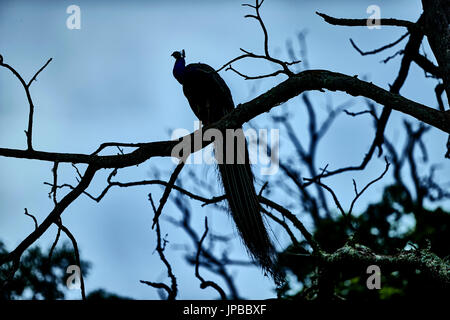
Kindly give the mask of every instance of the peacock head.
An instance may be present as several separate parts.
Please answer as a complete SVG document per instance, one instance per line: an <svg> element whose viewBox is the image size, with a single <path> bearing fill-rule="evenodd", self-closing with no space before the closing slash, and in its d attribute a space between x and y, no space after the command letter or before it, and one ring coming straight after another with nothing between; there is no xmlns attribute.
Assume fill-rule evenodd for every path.
<svg viewBox="0 0 450 320"><path fill-rule="evenodd" d="M184 48L181 52L179 51L174 51L171 56L175 58L177 60L186 58L185 57L185 53Z"/></svg>
<svg viewBox="0 0 450 320"><path fill-rule="evenodd" d="M174 65L173 72L174 77L175 77L180 84L183 84L185 71L185 62L184 57L185 59L185 53L184 48L181 52L177 51L173 52L172 55L176 60Z"/></svg>

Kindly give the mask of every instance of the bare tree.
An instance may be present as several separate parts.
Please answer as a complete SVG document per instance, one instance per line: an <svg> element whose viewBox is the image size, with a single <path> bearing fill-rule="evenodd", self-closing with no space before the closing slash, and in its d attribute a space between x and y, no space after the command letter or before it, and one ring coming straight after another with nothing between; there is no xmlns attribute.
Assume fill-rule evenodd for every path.
<svg viewBox="0 0 450 320"><path fill-rule="evenodd" d="M404 251L404 243L396 243L397 253L376 246L370 247L363 243L370 232L363 217L353 215L354 204L371 185L384 178L390 168L405 197L409 197L418 225L427 214L424 204L425 199L438 201L449 197L448 192L433 181L433 171L426 177L420 177L416 168L415 151L419 146L425 158L426 149L421 140L427 130L439 130L450 134L450 112L446 110L442 97L444 91L450 99L449 72L450 11L446 0L422 1L423 13L416 22L393 19L380 19L380 25L403 28L407 31L401 38L378 49L364 52L351 40L353 47L362 55L376 54L398 45L403 39L408 39L405 47L387 59L385 63L397 56L403 57L397 76L388 90L354 76L323 70L310 69L303 51L298 59L293 48L288 46L292 61L288 62L277 59L270 52L269 33L260 13L263 1L256 0L254 4L243 4L253 12L245 16L258 22L264 35L263 53L256 53L240 48L242 54L230 60L216 71L229 70L248 80L279 76L286 78L277 85L248 102L240 104L221 120L204 128L237 128L264 113L283 106L290 99L300 95L308 113L309 128L309 146L304 148L305 141L298 136L287 114L272 117L273 122L282 126L296 151L292 161L280 159L281 173L277 182L264 185L259 194L260 203L264 206L266 218L283 229L293 243L280 256L280 263L295 273L304 270L297 266L298 261L306 261L311 270L303 272L311 278L302 280L305 287L301 294L302 298L335 299L343 273L356 269L363 273L372 264L408 275L415 269L439 286L448 290L450 283L449 263L431 250L431 245ZM101 201L112 187L125 188L146 185L162 185L165 191L157 204L149 197L154 214L153 225L156 235L156 249L167 271L170 284L140 281L161 291L164 298L175 299L178 291L177 278L165 254L167 240L162 235L160 219L168 199L172 199L182 214L181 220L166 216L174 228L182 228L191 239L195 250L187 253L186 258L193 266L193 273L198 279L202 289L213 288L221 299L241 297L228 267L252 265L250 261L235 261L224 251L220 257L214 249L214 243L230 241L227 237L215 235L209 228L205 219L205 230L197 231L191 225L191 214L188 200L200 201L204 206L219 206L225 197L219 194L200 195L183 187L178 177L186 166L182 160L167 181L158 179L123 182L114 179L119 170L141 164L155 157L171 157L172 149L183 139L137 143L105 142L90 154L62 153L33 149L33 123L34 105L30 89L33 82L52 60L48 60L28 82L0 55L0 66L13 74L22 85L29 104L29 115L25 149L0 148L0 156L4 157L53 162L52 182L48 183L54 207L40 224L32 215L36 228L14 250L0 257L0 266L7 269L8 276L2 279L4 286L14 277L24 253L54 224L71 239L78 261L80 261L76 240L62 221L61 214L81 196L85 195L97 202ZM371 145L359 164L331 170L318 166L316 157L317 147L337 116L343 112L352 117L371 116L375 131ZM325 183L326 178L348 172L364 170L374 157L378 148L378 155L386 154L384 170L361 189L353 179L354 198L348 209L344 208L334 190ZM424 105L400 95L400 90L406 81L412 62L439 81L436 87L437 108ZM329 116L319 125L315 106L308 92L341 91L351 96L366 97L368 109L358 112L344 111L345 105L329 108ZM399 153L384 132L392 111L403 113L409 117L404 126L408 136L405 148ZM243 59L259 59L278 67L273 73L261 75L246 75L232 65ZM324 242L322 231L327 230L326 222L332 220L333 206L337 207L340 218L333 220L340 225L346 240L337 248ZM93 195L87 190L92 180L101 169L110 170L106 188L98 195ZM317 13L328 23L338 26L366 27L367 19L343 19ZM72 165L79 182L73 185L58 182L58 168L63 165ZM291 197L294 208L277 203L263 194L274 186ZM401 169L408 163L415 191L415 199L402 179ZM436 65L420 52L420 46L426 36L438 64ZM224 280L226 289L201 275L203 267ZM300 211L309 214L315 224L309 231L296 213ZM103 151L118 148L119 154L99 155ZM300 33L299 42L305 50L304 34ZM212 240L207 247L204 242L208 236ZM450 158L450 141L445 155ZM61 189L68 189L67 193L60 195ZM85 165L82 171L76 165ZM82 285L82 298L86 294ZM190 134L193 139L197 131ZM300 167L307 169L300 173ZM196 179L194 174L188 179Z"/></svg>

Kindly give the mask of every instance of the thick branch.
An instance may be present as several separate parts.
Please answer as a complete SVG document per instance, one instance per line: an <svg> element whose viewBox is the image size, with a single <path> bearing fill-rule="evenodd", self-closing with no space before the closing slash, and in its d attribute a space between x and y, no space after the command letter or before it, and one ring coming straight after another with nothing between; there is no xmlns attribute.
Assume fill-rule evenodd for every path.
<svg viewBox="0 0 450 320"><path fill-rule="evenodd" d="M28 236L11 252L0 260L0 265L12 261L19 261L21 256L26 249L34 243L37 239L41 237L46 230L50 227L52 223L57 222L60 216L64 211L74 200L78 198L81 194L89 185L95 174L98 169L93 166L88 166L84 175L79 184L62 199L54 208L46 218L37 229Z"/></svg>
<svg viewBox="0 0 450 320"><path fill-rule="evenodd" d="M369 98L378 103L385 106L387 105L396 110L414 117L419 120L437 128L445 132L450 133L450 117L443 112L434 109L415 102L396 94L387 91L375 85L344 74L331 72L326 70L311 70L302 72L278 85L262 95L247 103L242 105L223 119L231 125L236 117L239 125L265 112L306 91L326 89L333 91L342 91L354 96L363 96Z"/></svg>
<svg viewBox="0 0 450 320"><path fill-rule="evenodd" d="M448 0L440 0L428 1L422 0L424 20L424 28L431 48L435 56L442 74L448 101L450 102L450 31L449 27L450 21L450 12Z"/></svg>
<svg viewBox="0 0 450 320"><path fill-rule="evenodd" d="M354 19L338 18L332 17L320 12L315 13L320 16L328 23L333 25L348 26L367 26L368 19ZM414 22L390 18L385 19L379 19L380 25L389 26L394 26L405 27L410 28L414 26Z"/></svg>
<svg viewBox="0 0 450 320"><path fill-rule="evenodd" d="M427 250L419 250L403 251L396 255L379 255L372 252L369 248L357 245L355 246L346 245L330 254L323 253L319 256L321 260L328 265L333 265L337 266L349 263L353 265L356 263L366 266L373 264L392 270L415 269L423 271L427 275L445 287L450 287L450 268L448 264L432 253Z"/></svg>
<svg viewBox="0 0 450 320"><path fill-rule="evenodd" d="M354 96L364 96L382 105L391 107L396 110L409 115L425 123L435 127L450 134L450 115L444 112L439 111L408 99L400 95L392 93L373 84L344 74L323 70L308 70L295 75L279 84L265 93L250 101L240 105L221 120L203 129L214 128L222 129L238 127L259 115L269 111L275 107L306 91L327 89L333 91L342 91ZM80 163L91 164L99 168L120 168L137 165L153 157L170 157L174 146L181 140L163 141L146 143L132 152L121 155L113 155L101 156L82 154L58 153L30 150L23 150L0 148L0 156L31 159L64 163ZM194 136L195 132L191 134L191 142Z"/></svg>

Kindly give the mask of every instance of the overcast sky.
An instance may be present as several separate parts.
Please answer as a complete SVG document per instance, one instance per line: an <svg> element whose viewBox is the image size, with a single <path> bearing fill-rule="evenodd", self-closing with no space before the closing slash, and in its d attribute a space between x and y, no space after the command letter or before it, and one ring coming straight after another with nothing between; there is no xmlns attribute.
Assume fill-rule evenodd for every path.
<svg viewBox="0 0 450 320"><path fill-rule="evenodd" d="M169 139L172 129L183 128L192 131L195 118L182 92L182 88L172 76L173 58L169 55L175 50L186 49L187 62L205 62L216 68L240 53L239 47L261 53L263 37L257 22L242 17L251 10L241 6L242 0L222 1L79 1L0 1L0 50L5 62L16 68L27 80L50 58L54 59L32 86L31 90L36 107L34 122L34 148L40 150L91 154L103 141L142 142ZM159 299L156 290L141 284L138 280L167 281L162 263L154 252L155 236L151 228L152 211L147 199L149 191L157 201L162 193L159 186L131 189L113 189L99 204L81 196L63 214L63 221L77 238L83 259L93 262L93 269L85 284L88 291L101 287L118 294L141 299ZM406 44L380 55L361 57L351 46L348 39L353 38L362 49L372 49L397 39L404 33L405 29L388 27L371 30L365 27L349 28L329 25L316 15L317 11L340 17L364 18L369 5L379 5L382 17L393 17L416 21L422 8L419 0L377 1L310 1L266 0L262 8L262 15L269 31L271 53L286 60L286 42L291 39L298 50L296 38L299 31L307 31L308 56L311 68L324 69L367 78L385 89L394 80L399 66L399 57L386 65L379 62ZM0 238L11 251L33 228L33 223L23 213L25 206L41 222L53 207L44 181L51 181L51 163L26 160L0 158ZM318 163L333 168L360 163L374 134L366 129L372 124L369 119L356 120L341 116L319 150ZM24 92L17 80L5 69L0 69L0 146L20 149L26 146L24 131L27 125L28 107ZM169 246L167 254L179 279L180 299L207 299L217 297L212 291L200 289L192 268L184 263L183 253ZM274 297L273 284L256 268L237 269L234 274L243 297L257 299ZM235 104L247 101L283 80L283 76L256 82L246 81L231 72L220 72L231 89ZM404 96L432 107L436 106L434 95L435 80L425 79L421 70L413 65L408 79L401 92ZM349 204L352 196L351 177L359 178L362 184L382 172L383 160L377 159L362 173L329 180L344 203ZM154 159L136 168L122 170L117 178L126 181L152 178L155 167L160 170L166 180L174 164L167 159ZM206 214L220 234L233 234L232 225L224 213L213 212L193 205L198 233L203 232L203 219ZM437 130L431 130L425 137L433 161L442 164L441 173L450 172L443 159L446 135ZM324 119L325 102L330 98L335 105L353 100L352 110L359 111L365 106L363 100L336 93L314 93L313 98L321 107L320 116ZM66 27L67 7L74 4L81 8L81 30L70 30ZM235 65L253 76L273 70L266 62L242 62ZM386 133L394 137L394 142L402 143L400 120L406 118L395 112ZM162 227L172 245L188 243L188 239L164 221ZM357 210L362 211L369 202L378 200L383 186L381 182L360 200ZM60 165L60 182L76 183L74 169L69 165ZM305 112L293 108L300 105L294 100L288 104L301 133ZM106 172L102 172L93 182L88 191L97 194L105 185ZM57 230L53 227L37 242L44 247L51 245ZM269 124L268 115L262 115L252 123L263 128ZM245 252L237 242L232 256L245 260ZM206 179L213 171L200 167L194 169ZM164 214L179 214L170 202L164 210ZM290 145L280 143L281 153L289 154ZM80 292L71 292L69 297L78 298ZM428 55L432 58L432 52L425 46Z"/></svg>

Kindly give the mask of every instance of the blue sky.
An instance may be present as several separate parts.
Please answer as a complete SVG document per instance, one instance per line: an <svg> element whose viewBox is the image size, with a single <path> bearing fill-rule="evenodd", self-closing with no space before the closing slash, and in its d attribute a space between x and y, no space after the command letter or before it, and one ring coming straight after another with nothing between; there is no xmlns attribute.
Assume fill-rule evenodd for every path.
<svg viewBox="0 0 450 320"><path fill-rule="evenodd" d="M91 153L104 141L143 142L168 139L172 130L178 128L193 129L194 117L178 83L172 76L173 59L169 55L175 50L186 49L187 62L205 62L216 68L239 54L239 48L262 52L262 35L257 22L242 17L250 10L240 5L242 1L223 1L1 1L0 6L0 50L5 62L13 66L28 80L50 57L54 59L30 89L36 106L34 125L34 147L39 150L64 152ZM141 299L159 299L155 290L139 283L141 279L150 281L165 280L165 270L154 251L156 235L150 230L152 214L146 195L151 191L155 200L160 198L161 188L152 186L132 189L114 189L98 204L82 196L63 213L63 221L77 238L83 258L94 263L86 284L88 291L101 287L123 295ZM373 4L379 5L382 17L393 17L416 21L421 11L420 1L310 1L266 0L261 12L269 31L271 52L276 56L286 58L286 40L295 41L298 31L307 30L308 55L311 68L328 70L366 77L385 89L395 78L400 58L383 65L378 62L396 49L380 55L361 57L350 45L348 38L353 38L362 49L372 49L397 39L406 31L399 28L383 27L379 30L330 26L316 15L315 10L339 17L367 18L366 8ZM51 180L51 163L26 160L0 158L0 237L11 250L33 229L33 223L22 213L25 206L41 222L54 205L47 195L49 190L42 182ZM341 115L319 150L318 163L335 168L360 162L372 137L370 120L361 118L357 121ZM6 69L0 69L0 146L24 149L28 109L25 95L20 85ZM200 289L192 269L185 265L181 251L168 250L167 254L179 278L180 298L193 299L208 299L217 297L214 292ZM255 299L274 297L273 286L256 267L233 270L242 296ZM254 82L246 81L229 72L220 72L231 89L235 103L246 102L285 78L281 77ZM434 95L435 80L425 79L421 70L413 65L407 82L401 92L404 96L430 106L436 106ZM351 177L355 177L361 185L380 173L384 165L381 159L373 161L364 173L340 176L329 180L343 203L348 204L352 197ZM121 170L117 178L125 181L151 178L154 168L159 169L167 177L174 164L167 159L153 159L138 167ZM211 224L224 234L232 233L232 226L225 214L193 205L196 228L202 233L204 216L208 215ZM334 105L352 100L352 110L360 110L365 106L364 100L337 93L312 93L312 97L320 107L319 116L326 117L325 103L331 98ZM448 172L449 166L443 160L446 135L437 130L431 130L426 137L432 160L443 165L441 173ZM81 30L66 29L67 8L71 3L81 7ZM233 65L250 74L261 74L274 69L266 63L246 61ZM298 99L294 99L281 108L290 108L301 135L305 128L305 111L299 107ZM387 130L397 144L402 142L401 120L407 118L395 112ZM162 223L163 232L168 232L171 245L182 244L190 241L168 223ZM356 209L362 211L369 202L378 200L383 186L381 182L361 199ZM60 166L59 182L75 183L75 173L70 165ZM97 194L105 185L106 172L102 172L94 180L88 191ZM57 229L51 228L38 242L46 247L53 241ZM251 123L262 128L273 125L265 114ZM206 179L211 176L213 169L199 166L193 169ZM232 256L245 259L245 252L237 241ZM175 207L169 203L163 213L178 215ZM281 143L281 154L290 154L291 146ZM70 297L79 298L79 292L70 292ZM280 245L286 241L280 236Z"/></svg>

